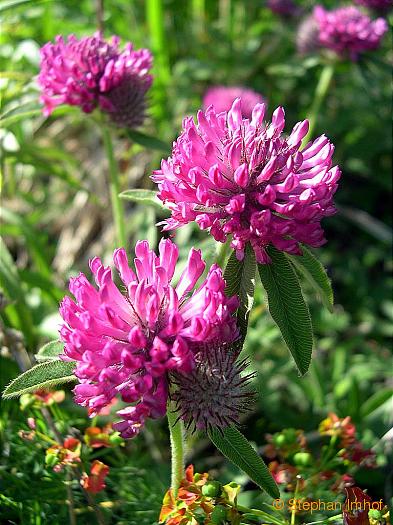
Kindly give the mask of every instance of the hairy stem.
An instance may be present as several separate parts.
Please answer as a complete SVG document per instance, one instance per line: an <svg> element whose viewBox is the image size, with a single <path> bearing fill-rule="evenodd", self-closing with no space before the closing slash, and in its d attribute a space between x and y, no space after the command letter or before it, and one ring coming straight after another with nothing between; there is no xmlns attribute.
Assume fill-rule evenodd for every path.
<svg viewBox="0 0 393 525"><path fill-rule="evenodd" d="M314 95L314 99L308 114L309 126L309 130L306 137L303 140L303 145L305 145L312 136L316 125L317 120L322 104L325 99L333 77L335 65L333 63L329 63L324 66L321 72L318 83L316 87Z"/></svg>
<svg viewBox="0 0 393 525"><path fill-rule="evenodd" d="M184 455L185 451L184 440L184 430L182 421L180 420L176 422L177 416L173 409L173 407L170 402L168 405L167 414L170 435L171 453L171 470L172 474L171 481L171 487L174 495L176 496L180 483L184 476Z"/></svg>
<svg viewBox="0 0 393 525"><path fill-rule="evenodd" d="M101 124L104 144L108 161L109 169L109 185L112 207L113 218L115 226L117 246L126 248L126 243L125 226L123 201L119 198L120 188L118 166L115 159L112 141L110 131L105 124Z"/></svg>

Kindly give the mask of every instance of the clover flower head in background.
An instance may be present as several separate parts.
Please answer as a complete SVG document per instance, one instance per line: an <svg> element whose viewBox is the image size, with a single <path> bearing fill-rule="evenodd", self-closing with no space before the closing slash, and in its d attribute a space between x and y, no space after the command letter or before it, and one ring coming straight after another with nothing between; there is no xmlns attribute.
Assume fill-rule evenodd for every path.
<svg viewBox="0 0 393 525"><path fill-rule="evenodd" d="M77 302L66 296L59 309L64 322L59 332L65 344L63 359L76 361L75 374L80 381L74 390L76 403L87 407L90 415L94 416L117 396L130 405L116 412L123 419L112 426L126 439L138 434L146 418L158 418L165 415L168 395L168 372L190 373L195 365L195 357L201 345L231 342L238 338L238 331L233 314L238 305L238 298L227 298L224 292L225 284L221 270L217 265L213 265L201 285L193 292L195 286L206 267L199 250L191 249L186 266L175 287L171 282L175 271L179 250L171 240L162 240L159 245L159 257L151 250L147 241L137 242L135 249L135 273L129 266L125 249L119 249L114 252L114 263L122 281L125 292L121 292L114 282L110 268L104 266L98 258L91 259L90 266L98 289L91 284L83 274L70 280L70 290Z"/></svg>
<svg viewBox="0 0 393 525"><path fill-rule="evenodd" d="M386 13L388 11L393 7L393 3L392 0L355 0L355 3L382 13Z"/></svg>
<svg viewBox="0 0 393 525"><path fill-rule="evenodd" d="M319 5L314 8L313 15L318 24L319 30L319 42L321 46L332 50L341 56L348 56L351 60L356 61L360 53L377 49L380 45L381 40L388 28L387 23L383 18L372 20L365 14L355 6L349 6L341 7L331 11L326 10Z"/></svg>
<svg viewBox="0 0 393 525"><path fill-rule="evenodd" d="M245 118L251 118L253 108L257 104L266 102L260 94L251 89L240 86L223 86L217 85L209 88L206 92L203 98L203 106L206 110L209 106L213 106L215 111L218 113L225 111L229 111L235 99L241 98L241 105L242 113Z"/></svg>
<svg viewBox="0 0 393 525"><path fill-rule="evenodd" d="M149 73L152 66L152 55L148 49L134 50L131 43L127 43L123 50L119 49L119 38L115 36L107 43L98 31L92 36L78 39L72 34L66 40L61 36L57 36L55 43L48 42L41 49L41 66L38 81L41 88L41 101L44 105L44 115L50 115L55 107L61 104L78 106L88 114L98 107L109 116L110 120L117 126L135 128L143 123L146 110L146 93L152 84L152 77Z"/></svg>
<svg viewBox="0 0 393 525"><path fill-rule="evenodd" d="M279 15L286 17L294 16L298 12L298 8L293 0L267 0L267 7L273 12Z"/></svg>
<svg viewBox="0 0 393 525"><path fill-rule="evenodd" d="M236 99L228 113L217 113L213 107L198 112L197 125L191 116L184 119L182 133L174 144L171 157L162 161L160 170L154 172L153 179L159 186L159 197L171 210L172 216L164 222L164 230L171 230L195 220L202 230L208 230L217 241L225 242L228 236L233 235L231 245L239 259L243 257L246 244L251 243L259 263L271 263L266 248L271 244L280 250L293 254L302 254L299 242L315 247L321 246L325 241L320 223L321 219L335 213L333 198L340 175L340 168L332 166L333 146L324 134L302 148L301 144L308 131L308 120L297 123L288 137L282 134L285 124L285 113L281 106L274 111L271 123L264 123L265 104L258 104L254 107L251 119L243 119L240 99Z"/></svg>
<svg viewBox="0 0 393 525"><path fill-rule="evenodd" d="M223 428L240 422L239 417L248 410L250 400L253 396L253 392L248 391L246 387L254 373L241 375L247 366L247 360L236 361L239 352L233 350L225 344L207 345L199 351L195 358L195 366L191 373L178 372L170 376L177 388L170 398L175 402L177 410L188 428L194 426L193 430L208 430L212 428Z"/></svg>
<svg viewBox="0 0 393 525"><path fill-rule="evenodd" d="M303 19L301 23L299 24L296 35L296 44L297 50L299 54L304 55L310 54L317 51L320 47L319 40L319 28L314 16L310 15Z"/></svg>

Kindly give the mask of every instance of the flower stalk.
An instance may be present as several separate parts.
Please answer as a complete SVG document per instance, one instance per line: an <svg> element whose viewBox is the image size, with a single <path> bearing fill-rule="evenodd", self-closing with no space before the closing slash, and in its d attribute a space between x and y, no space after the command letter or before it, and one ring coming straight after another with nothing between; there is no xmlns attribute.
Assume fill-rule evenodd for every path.
<svg viewBox="0 0 393 525"><path fill-rule="evenodd" d="M181 481L184 477L185 465L185 450L184 427L182 421L178 419L177 415L172 404L168 403L167 417L170 435L171 455L171 486L174 496L176 497Z"/></svg>
<svg viewBox="0 0 393 525"><path fill-rule="evenodd" d="M324 66L322 70L315 90L313 102L310 109L308 117L309 123L309 129L307 134L303 140L303 146L306 145L312 136L316 125L317 119L321 106L325 99L333 77L335 67L334 63L329 63Z"/></svg>
<svg viewBox="0 0 393 525"><path fill-rule="evenodd" d="M125 221L124 220L124 210L123 203L119 196L120 192L120 183L119 179L118 166L115 159L111 133L108 127L105 124L101 124L104 145L108 161L109 173L109 185L113 217L116 233L117 246L122 247L126 247Z"/></svg>

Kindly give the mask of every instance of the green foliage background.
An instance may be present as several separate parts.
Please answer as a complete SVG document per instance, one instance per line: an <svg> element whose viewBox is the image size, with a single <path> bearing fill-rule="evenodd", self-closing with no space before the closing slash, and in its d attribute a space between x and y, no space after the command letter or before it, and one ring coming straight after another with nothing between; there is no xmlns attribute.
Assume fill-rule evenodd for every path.
<svg viewBox="0 0 393 525"><path fill-rule="evenodd" d="M343 172L336 201L340 212L324 224L329 243L318 252L334 284L336 306L332 315L316 302L310 304L317 344L310 373L300 378L267 311L259 282L251 315L246 347L258 374L254 384L258 394L256 410L244 421L242 431L260 447L265 443L264 434L290 426L312 431L329 410L352 418L361 433L363 443L377 451L379 468L371 472L360 471L356 482L376 499L391 499L392 444L385 437L393 422L391 337L393 333L391 238L391 135L388 128L391 111L390 72L392 53L387 36L381 51L364 56L358 63L338 63L331 87L319 113L315 133L326 133L336 146L335 157ZM89 35L96 29L96 1L47 1L1 2L0 9L2 24L0 57L2 209L1 285L8 304L1 312L2 326L22 331L27 350L33 355L43 343L57 336L58 308L70 275L86 270L88 258L95 254L107 259L114 246L103 176L106 170L96 123L74 108L57 111L49 120L42 117L35 78L39 69L39 47L59 34ZM170 145L179 132L183 116L195 112L207 87L214 84L244 84L265 95L271 113L278 104L286 107L287 129L308 114L324 59L320 56L299 57L294 44L299 19L282 21L259 1L105 0L104 20L105 36L116 34L140 47L151 47L155 56L155 80L151 92L149 117L143 131ZM24 442L16 433L27 425L16 401L1 402L0 436L1 440L0 499L3 523L67 523L63 478L45 470L42 447ZM146 435L128 444L121 459L108 458L111 468L107 491L101 498L114 504L108 512L114 523L149 525L155 520L169 477L169 453L165 422L148 423ZM148 176L159 164L162 153L135 145L129 137L119 134L116 151L122 165L122 188L154 188ZM127 203L127 227L131 247L138 238L156 243L161 234L155 223L163 217L160 209ZM198 470L209 469L223 480L247 481L200 437L193 436L188 460L195 462ZM199 245L210 264L214 256L213 242L191 225L175 234L184 258L192 245ZM13 343L2 336L1 388L18 374ZM69 395L64 410L63 430L90 426L84 411L74 405ZM245 485L245 501L259 501L254 485ZM314 3L303 1L300 6L308 13ZM76 486L72 487L80 507L84 506ZM324 6L333 7L337 2L325 1Z"/></svg>

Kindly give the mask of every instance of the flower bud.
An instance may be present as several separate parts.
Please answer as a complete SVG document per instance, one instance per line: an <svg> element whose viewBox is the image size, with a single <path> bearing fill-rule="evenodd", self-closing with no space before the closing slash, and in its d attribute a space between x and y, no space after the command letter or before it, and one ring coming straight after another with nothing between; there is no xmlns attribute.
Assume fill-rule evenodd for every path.
<svg viewBox="0 0 393 525"><path fill-rule="evenodd" d="M299 452L294 455L293 460L295 464L295 465L304 467L309 466L312 462L312 456L307 452Z"/></svg>
<svg viewBox="0 0 393 525"><path fill-rule="evenodd" d="M221 491L221 483L217 481L209 481L204 485L202 487L202 494L205 496L210 497L214 497L212 498L219 496Z"/></svg>
<svg viewBox="0 0 393 525"><path fill-rule="evenodd" d="M179 372L171 375L171 380L178 387L171 396L181 417L185 422L187 429L200 430L206 431L212 427L223 428L239 421L239 416L248 410L248 403L254 394L245 388L254 374L241 375L249 363L245 360L240 362L236 361L238 354L230 345L222 344L206 345L195 357L195 367L190 373L186 374Z"/></svg>

